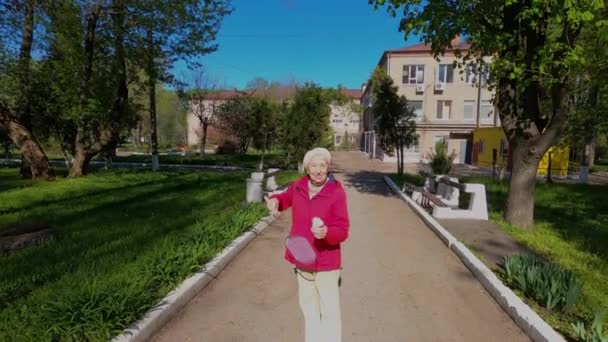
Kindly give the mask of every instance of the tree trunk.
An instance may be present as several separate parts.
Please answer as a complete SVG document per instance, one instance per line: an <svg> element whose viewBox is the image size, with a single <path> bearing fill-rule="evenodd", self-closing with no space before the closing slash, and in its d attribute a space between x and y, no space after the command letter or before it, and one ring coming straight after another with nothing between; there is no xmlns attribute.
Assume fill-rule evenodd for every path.
<svg viewBox="0 0 608 342"><path fill-rule="evenodd" d="M549 152L548 157L548 164L547 177L546 182L549 183L553 183L552 177L552 154L553 153Z"/></svg>
<svg viewBox="0 0 608 342"><path fill-rule="evenodd" d="M39 179L50 180L54 178L54 172L50 167L48 159L39 143L28 128L17 118L11 115L6 107L0 104L0 126L7 132L10 139L19 149L22 155L22 159L30 164L31 176L32 179Z"/></svg>
<svg viewBox="0 0 608 342"><path fill-rule="evenodd" d="M549 152L549 164L547 168L547 183L553 183L553 179L551 177L551 170L553 167L553 153Z"/></svg>
<svg viewBox="0 0 608 342"><path fill-rule="evenodd" d="M511 176L506 208L505 215L506 221L523 229L532 230L534 227L533 221L534 205L534 195L536 180L537 169L541 158L536 154L530 152L530 146L524 137L516 137L515 140L510 142L510 146L512 146L513 167Z"/></svg>
<svg viewBox="0 0 608 342"><path fill-rule="evenodd" d="M28 174L28 178L35 179L50 180L54 179L54 172L50 167L48 159L37 140L25 126L15 124L10 132L11 138L21 151L22 153L22 159L25 165L29 165L29 170L25 170Z"/></svg>
<svg viewBox="0 0 608 342"><path fill-rule="evenodd" d="M22 154L21 157L20 167L20 171L19 172L22 179L32 179L32 176L31 165Z"/></svg>
<svg viewBox="0 0 608 342"><path fill-rule="evenodd" d="M10 158L10 141L7 137L4 142L4 149L5 159L9 160Z"/></svg>
<svg viewBox="0 0 608 342"><path fill-rule="evenodd" d="M207 136L208 129L209 123L205 122L203 124L203 129L202 144L202 148L200 152L201 156L205 155L206 144Z"/></svg>
<svg viewBox="0 0 608 342"><path fill-rule="evenodd" d="M88 151L81 149L77 149L76 156L75 156L71 165L69 173L69 177L79 177L87 175L88 166L90 161L94 155Z"/></svg>
<svg viewBox="0 0 608 342"><path fill-rule="evenodd" d="M156 104L155 93L156 75L154 61L154 46L153 33L151 29L148 29L147 36L149 52L148 61L149 94L149 107L151 130L151 143L152 165L152 170L157 171L159 167L158 152L157 129Z"/></svg>
<svg viewBox="0 0 608 342"><path fill-rule="evenodd" d="M586 159L588 163L589 168L591 168L594 166L595 158L595 150L596 146L595 139L593 139L590 143L586 144L585 148L585 152L587 156Z"/></svg>

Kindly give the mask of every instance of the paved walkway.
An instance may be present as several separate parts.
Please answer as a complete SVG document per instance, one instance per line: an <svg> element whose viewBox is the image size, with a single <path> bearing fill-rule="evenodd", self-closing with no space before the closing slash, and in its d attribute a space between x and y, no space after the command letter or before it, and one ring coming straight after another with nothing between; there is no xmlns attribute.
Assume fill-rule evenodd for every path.
<svg viewBox="0 0 608 342"><path fill-rule="evenodd" d="M341 290L343 317L343 342L371 341L376 342L425 341L529 341L526 337L485 291L473 276L459 260L422 222L402 201L392 194L384 183L378 170L393 170L367 159L357 152L336 153L334 163L337 175L346 185L351 221L351 236L343 246L343 281ZM283 259L284 239L288 231L290 216L288 211L244 250L221 274L158 333L154 341L235 341L294 342L303 341L303 324L297 301L295 276Z"/></svg>

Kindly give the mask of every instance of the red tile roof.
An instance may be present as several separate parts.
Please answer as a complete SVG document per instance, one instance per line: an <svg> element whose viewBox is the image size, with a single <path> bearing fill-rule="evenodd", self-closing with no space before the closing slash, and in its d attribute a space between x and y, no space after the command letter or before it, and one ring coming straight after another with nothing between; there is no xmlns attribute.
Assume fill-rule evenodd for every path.
<svg viewBox="0 0 608 342"><path fill-rule="evenodd" d="M409 46L402 48L390 50L384 52L395 53L432 53L431 45L422 43L421 44L417 44ZM455 50L466 51L470 48L471 44L469 43L460 43L451 49L448 49L445 51L450 52Z"/></svg>
<svg viewBox="0 0 608 342"><path fill-rule="evenodd" d="M362 91L358 89L342 89L342 94L343 94L348 97L354 99L360 99L362 95Z"/></svg>

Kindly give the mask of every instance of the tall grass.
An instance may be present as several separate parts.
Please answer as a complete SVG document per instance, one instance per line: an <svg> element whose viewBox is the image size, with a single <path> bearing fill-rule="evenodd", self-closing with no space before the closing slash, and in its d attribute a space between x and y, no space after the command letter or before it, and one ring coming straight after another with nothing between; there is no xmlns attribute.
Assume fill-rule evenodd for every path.
<svg viewBox="0 0 608 342"><path fill-rule="evenodd" d="M244 205L246 173L182 172L135 172L123 170L96 173L82 179L62 179L55 182L22 182L15 178L15 169L10 173L0 169L0 184L4 187L0 195L0 227L19 222L48 222L57 232L56 238L47 245L31 248L0 258L0 341L90 341L107 340L137 319L184 279L198 269L265 214L262 205Z"/></svg>

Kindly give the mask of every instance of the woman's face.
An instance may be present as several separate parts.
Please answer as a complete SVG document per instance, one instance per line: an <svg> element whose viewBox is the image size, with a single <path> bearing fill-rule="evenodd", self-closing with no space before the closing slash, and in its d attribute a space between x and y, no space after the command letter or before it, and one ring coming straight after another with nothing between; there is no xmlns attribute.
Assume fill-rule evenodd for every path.
<svg viewBox="0 0 608 342"><path fill-rule="evenodd" d="M313 158L308 164L306 168L308 173L309 177L313 184L318 185L324 184L327 178L328 174L329 163L325 159L321 158Z"/></svg>

